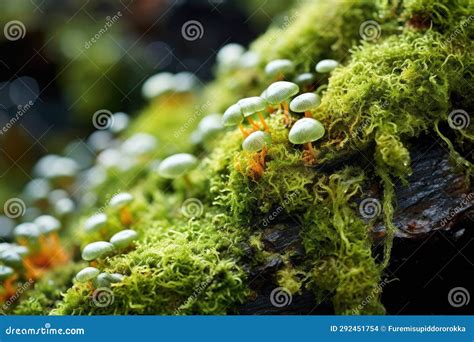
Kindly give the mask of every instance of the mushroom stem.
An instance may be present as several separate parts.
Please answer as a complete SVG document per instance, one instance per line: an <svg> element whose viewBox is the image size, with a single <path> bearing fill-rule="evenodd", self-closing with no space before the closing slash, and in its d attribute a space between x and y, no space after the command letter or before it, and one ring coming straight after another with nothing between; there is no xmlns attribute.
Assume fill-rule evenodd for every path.
<svg viewBox="0 0 474 342"><path fill-rule="evenodd" d="M261 164L263 169L264 169L265 163L265 159L267 152L267 147L265 146L260 153L260 164Z"/></svg>
<svg viewBox="0 0 474 342"><path fill-rule="evenodd" d="M312 118L312 115L310 111L305 111L305 117Z"/></svg>
<svg viewBox="0 0 474 342"><path fill-rule="evenodd" d="M306 165L311 166L315 164L316 164L316 154L315 150L314 150L311 142L305 144L306 149L304 159Z"/></svg>
<svg viewBox="0 0 474 342"><path fill-rule="evenodd" d="M3 284L5 289L5 292L3 296L5 299L9 299L11 297L15 294L15 287L13 283L16 281L17 277L17 275L15 274L5 279Z"/></svg>
<svg viewBox="0 0 474 342"><path fill-rule="evenodd" d="M260 111L258 114L260 121L261 122L263 126L265 131L268 132L269 132L269 128L267 124L264 119L263 115Z"/></svg>
<svg viewBox="0 0 474 342"><path fill-rule="evenodd" d="M283 102L283 113L285 116L285 126L290 126L292 121L291 117L290 117L288 104L285 100L285 102Z"/></svg>
<svg viewBox="0 0 474 342"><path fill-rule="evenodd" d="M131 212L127 206L126 206L120 209L120 220L123 225L128 226L133 222L133 218Z"/></svg>
<svg viewBox="0 0 474 342"><path fill-rule="evenodd" d="M34 279L32 280L38 279L41 275L42 274L41 270L36 268L32 263L29 258L25 258L23 261L23 265L26 271L28 279Z"/></svg>
<svg viewBox="0 0 474 342"><path fill-rule="evenodd" d="M249 134L247 130L246 131L242 124L241 125L240 123L239 128L244 138L248 137Z"/></svg>
<svg viewBox="0 0 474 342"><path fill-rule="evenodd" d="M250 117L247 117L248 122L251 124L254 129L255 130L259 130L260 128L256 122Z"/></svg>
<svg viewBox="0 0 474 342"><path fill-rule="evenodd" d="M97 260L94 260L90 261L90 266L93 267L97 267L98 265L98 264Z"/></svg>

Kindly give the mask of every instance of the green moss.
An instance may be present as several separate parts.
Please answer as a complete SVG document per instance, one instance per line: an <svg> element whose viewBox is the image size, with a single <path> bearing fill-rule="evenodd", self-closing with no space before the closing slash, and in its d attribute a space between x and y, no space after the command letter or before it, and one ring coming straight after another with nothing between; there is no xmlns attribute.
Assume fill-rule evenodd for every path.
<svg viewBox="0 0 474 342"><path fill-rule="evenodd" d="M397 178L405 181L411 172L410 143L422 134L436 134L445 142L453 157L470 174L473 166L464 155L472 150L472 125L464 131L444 130L451 110L473 108L472 28L466 27L457 31L457 16L466 17L468 5L466 1L450 1L445 4L432 1L384 1L379 10L373 1L336 1L322 0L297 8L288 26L272 28L251 47L262 56L262 64L256 68L219 74L216 81L206 88L202 102L191 96L167 97L154 101L135 122L128 134L139 131L151 132L161 143L154 158L161 158L174 152L191 151L204 154L202 162L190 175L193 189L186 189L182 180L168 181L161 179L152 171L141 169L109 176L107 181L96 189L102 196L97 205L106 203L108 194L130 190L137 198L132 210L136 219L132 226L141 236L133 248L99 262L99 269L126 275L124 282L112 285L113 301L104 307L95 305L93 291L87 285L75 284L66 291L63 300L51 311L56 314L217 314L234 313L238 305L250 298L241 243L249 244L255 253L250 263L252 267L265 263L269 256L278 256L285 264L275 275L275 283L296 294L307 288L312 290L318 302L331 298L336 314L380 314L385 312L380 300L380 283L388 263L395 229L392 221L395 208L394 182ZM203 150L190 144L189 135L202 116L214 110L222 110L242 97L260 94L270 81L263 74L264 63L275 58L289 58L295 62L298 71L312 71L317 61L323 58L336 58L343 64L329 76L319 77L318 84L328 83L314 116L324 124L327 132L324 138L314 144L318 162L315 168L303 166L303 147L289 144L281 113L271 114L268 120L273 142L267 151L263 174L256 165L257 154L241 150L242 136L238 130L228 131ZM383 190L383 219L387 229L384 260L378 263L372 254L372 242L369 236L372 222L365 222L358 213L356 199L363 198L365 185L379 181ZM263 229L276 224L287 226L289 222L299 226L305 253L302 264L294 265L290 255L267 251L261 239ZM359 24L370 19L379 19L382 30L380 39L373 42L360 42ZM202 205L203 214L191 219L182 213L182 205L189 196L198 199ZM80 236L80 245L99 238L105 238L121 228L116 211L105 209L111 218L111 227L105 236ZM57 295L45 295L44 304L36 307L24 300L20 305L23 313L44 311L55 303ZM419 24L427 17L431 25ZM347 158L362 154L365 158ZM70 232L79 228L74 223Z"/></svg>

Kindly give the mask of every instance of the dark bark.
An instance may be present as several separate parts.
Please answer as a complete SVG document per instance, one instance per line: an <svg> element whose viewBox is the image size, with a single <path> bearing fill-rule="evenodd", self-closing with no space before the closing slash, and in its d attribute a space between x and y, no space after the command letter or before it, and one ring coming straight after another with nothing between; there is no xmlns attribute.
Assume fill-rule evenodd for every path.
<svg viewBox="0 0 474 342"><path fill-rule="evenodd" d="M474 217L473 194L463 171L457 168L450 159L446 146L430 137L416 142L411 150L413 174L408 179L408 185L396 182L396 210L394 216L394 223L397 228L392 251L390 263L383 277L384 281L382 300L389 314L472 314L474 300L467 305L457 308L450 305L448 301L448 292L455 287L464 287L472 294L474 290L474 263L472 222ZM248 269L250 285L256 296L240 307L239 314L333 314L330 301L317 305L311 292L306 290L300 295L293 296L291 304L280 308L274 306L270 301L270 293L278 286L275 282L276 271L282 266L282 261L277 257L273 257L263 265ZM297 264L304 259L304 251L301 244L299 226L293 222L285 222L269 227L263 231L263 240L266 251L281 253L287 251L293 251L295 256L293 261ZM381 255L386 230L381 218L372 229L372 236L374 240L374 255ZM381 199L381 189L378 181L374 181L377 197ZM252 251L248 247L250 261Z"/></svg>

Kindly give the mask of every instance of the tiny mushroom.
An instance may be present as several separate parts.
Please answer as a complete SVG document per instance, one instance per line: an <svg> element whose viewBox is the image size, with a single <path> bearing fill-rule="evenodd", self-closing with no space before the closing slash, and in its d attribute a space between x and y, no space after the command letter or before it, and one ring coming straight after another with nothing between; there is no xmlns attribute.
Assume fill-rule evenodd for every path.
<svg viewBox="0 0 474 342"><path fill-rule="evenodd" d="M309 72L307 73L303 73L298 75L294 78L293 82L297 84L302 88L309 88L312 86L316 79L314 74Z"/></svg>
<svg viewBox="0 0 474 342"><path fill-rule="evenodd" d="M41 233L39 228L36 224L32 223L24 223L17 225L14 229L13 233L19 243L20 244L25 246L29 244L29 242L38 240Z"/></svg>
<svg viewBox="0 0 474 342"><path fill-rule="evenodd" d="M184 71L176 74L174 76L175 91L179 93L186 93L190 92L196 87L198 80L196 76L192 73L190 72Z"/></svg>
<svg viewBox="0 0 474 342"><path fill-rule="evenodd" d="M288 101L291 97L297 94L299 90L299 86L295 83L284 81L273 82L266 90L265 93L265 98L267 102L273 105L278 105L280 109L282 104L283 106L286 126L287 125L291 124L291 118L289 114Z"/></svg>
<svg viewBox="0 0 474 342"><path fill-rule="evenodd" d="M97 287L110 287L111 284L121 282L125 278L123 275L116 273L111 274L104 272L99 274L95 280Z"/></svg>
<svg viewBox="0 0 474 342"><path fill-rule="evenodd" d="M239 105L237 104L233 104L225 111L222 118L222 122L225 127L230 127L239 125L239 128L241 132L244 137L247 137L249 134L244 128L242 123L244 119L244 117L241 109Z"/></svg>
<svg viewBox="0 0 474 342"><path fill-rule="evenodd" d="M120 220L122 224L127 226L131 224L133 220L132 214L129 208L129 204L135 199L131 194L126 192L122 192L112 197L109 203L110 207L119 209Z"/></svg>
<svg viewBox="0 0 474 342"><path fill-rule="evenodd" d="M104 227L107 223L107 215L103 213L99 213L93 215L86 220L84 224L84 230L89 233L91 233L99 230Z"/></svg>
<svg viewBox="0 0 474 342"><path fill-rule="evenodd" d="M267 133L269 130L268 126L264 119L262 112L266 109L267 103L264 99L258 96L254 96L238 100L237 104L241 109L241 111L246 118L252 126L258 130L260 127L252 120L251 116L257 113L261 123Z"/></svg>
<svg viewBox="0 0 474 342"><path fill-rule="evenodd" d="M267 132L257 131L252 133L243 141L242 146L243 149L250 152L257 152L251 166L252 174L253 178L258 179L263 174L265 166L265 158L268 146L272 144L272 138Z"/></svg>
<svg viewBox="0 0 474 342"><path fill-rule="evenodd" d="M99 242L94 242L89 244L85 246L82 252L82 258L87 261L91 261L106 256L110 254L115 250L114 245L108 242L104 241L97 241Z"/></svg>
<svg viewBox="0 0 474 342"><path fill-rule="evenodd" d="M75 277L76 281L83 283L88 282L94 279L99 275L100 271L100 270L94 267L86 267L77 273Z"/></svg>
<svg viewBox="0 0 474 342"><path fill-rule="evenodd" d="M196 131L194 132L199 132L199 137L201 141L209 141L216 136L217 133L223 130L222 115L217 113L213 113L205 116L200 122Z"/></svg>
<svg viewBox="0 0 474 342"><path fill-rule="evenodd" d="M218 52L216 58L220 69L226 71L232 70L238 67L240 58L245 53L245 49L242 45L234 43L229 43L221 48Z"/></svg>
<svg viewBox="0 0 474 342"><path fill-rule="evenodd" d="M54 217L49 215L41 215L34 220L34 224L38 226L41 233L40 239L40 243L43 247L42 255L43 254L50 256L54 255L54 258L50 258L56 263L65 263L68 259L67 254L61 246L59 237L58 232L61 227L61 222Z"/></svg>
<svg viewBox="0 0 474 342"><path fill-rule="evenodd" d="M162 72L152 76L145 81L142 87L142 93L143 97L147 99L151 99L159 96L170 91L174 90L175 86L175 80L174 75L168 72Z"/></svg>
<svg viewBox="0 0 474 342"><path fill-rule="evenodd" d="M283 79L286 74L289 74L293 72L295 68L294 64L291 60L285 59L277 59L269 62L265 67L265 73L269 76L280 80Z"/></svg>
<svg viewBox="0 0 474 342"><path fill-rule="evenodd" d="M196 157L190 154L186 153L179 153L170 156L163 160L160 164L158 168L158 174L162 177L170 179L174 179L182 176L187 186L191 188L191 183L187 175L192 169L196 168L198 161Z"/></svg>
<svg viewBox="0 0 474 342"><path fill-rule="evenodd" d="M16 279L16 275L14 271L11 267L2 265L0 265L0 283L2 283L4 290L5 291L0 292L0 302L4 302L5 301L12 296L15 292L15 288L13 284L13 283Z"/></svg>
<svg viewBox="0 0 474 342"><path fill-rule="evenodd" d="M330 59L325 59L320 61L316 64L315 69L318 73L328 73L334 70L339 64L336 60Z"/></svg>
<svg viewBox="0 0 474 342"><path fill-rule="evenodd" d="M129 115L123 112L118 112L114 114L113 113L108 130L114 134L118 134L122 132L128 127L130 120L130 119Z"/></svg>
<svg viewBox="0 0 474 342"><path fill-rule="evenodd" d="M304 112L306 117L312 117L311 111L319 105L321 101L319 96L313 93L303 93L294 98L290 103L290 108L293 112L300 113Z"/></svg>
<svg viewBox="0 0 474 342"><path fill-rule="evenodd" d="M137 239L138 235L139 234L135 231L130 229L120 231L111 237L110 241L116 248L121 249L128 247L133 241Z"/></svg>
<svg viewBox="0 0 474 342"><path fill-rule="evenodd" d="M318 140L324 136L325 132L324 126L318 121L314 119L310 118L303 118L295 122L289 133L289 139L291 143L296 144L304 144L306 148L304 155L304 160L307 165L311 165L315 164L316 160L316 154L312 146L312 142Z"/></svg>

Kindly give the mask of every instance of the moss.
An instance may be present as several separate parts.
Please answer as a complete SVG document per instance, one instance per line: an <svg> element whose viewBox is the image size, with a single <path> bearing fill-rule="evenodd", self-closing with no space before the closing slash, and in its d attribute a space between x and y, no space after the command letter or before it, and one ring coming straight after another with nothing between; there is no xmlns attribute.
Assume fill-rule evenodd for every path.
<svg viewBox="0 0 474 342"><path fill-rule="evenodd" d="M206 88L202 101L191 95L156 99L140 116L127 134L139 131L150 132L159 138L161 144L153 158L161 158L174 152L191 151L202 154L202 163L189 175L194 188L187 190L181 180L165 181L148 169L138 168L125 173L110 174L107 181L95 190L102 194L97 205L106 203L107 194L130 190L137 198L132 211L137 219L132 226L141 236L135 246L99 262L98 267L102 270L127 275L123 282L112 285L113 302L103 308L94 304L94 293L87 285L75 284L66 291L63 300L51 311L56 314L216 314L235 313L238 305L250 298L245 269L249 266L257 267L279 252L267 251L261 238L263 229L276 224L288 226L290 222L300 228L305 254L302 262L296 265L289 254L277 255L285 264L275 275L275 282L296 294L307 288L312 290L318 303L330 297L337 314L380 314L385 312L380 300L380 283L388 263L395 229L392 221L395 208L394 180L406 181L411 172L410 144L423 133L439 135L465 172L471 173L472 165L465 155L472 150L472 125L464 131L444 131L450 111L457 108L473 108L472 28L466 27L456 31L458 16L466 17L468 5L465 1L449 1L445 4L425 0L376 2L323 0L298 7L287 26L272 28L251 47L262 56L262 64L256 68L219 74L215 82ZM329 76L320 77L316 85L324 85L321 104L313 114L328 130L323 139L314 144L318 162L314 168L303 166L302 147L289 144L281 113L272 113L268 120L273 141L267 152L263 174L254 166L257 155L241 150L242 136L238 130L227 131L203 149L189 144L189 135L202 116L214 110L222 110L241 97L260 94L270 81L263 74L263 64L273 58L289 58L295 62L298 72L312 70L316 62L323 58L336 58L343 64ZM379 181L383 190L383 218L387 231L384 259L379 263L372 254L372 242L369 235L372 223L364 221L358 212L356 199L364 196L365 185ZM359 27L363 21L379 19L383 35L375 42L360 42ZM183 214L182 204L190 196L199 201L203 213L191 218ZM45 311L55 303L57 295L46 296L39 308L21 301L22 313ZM111 226L104 239L121 228L114 211L106 209L111 218ZM242 244L250 245L255 252L251 261L245 260ZM100 237L80 235L80 246ZM78 228L74 223L69 232ZM431 25L423 24L426 17Z"/></svg>

